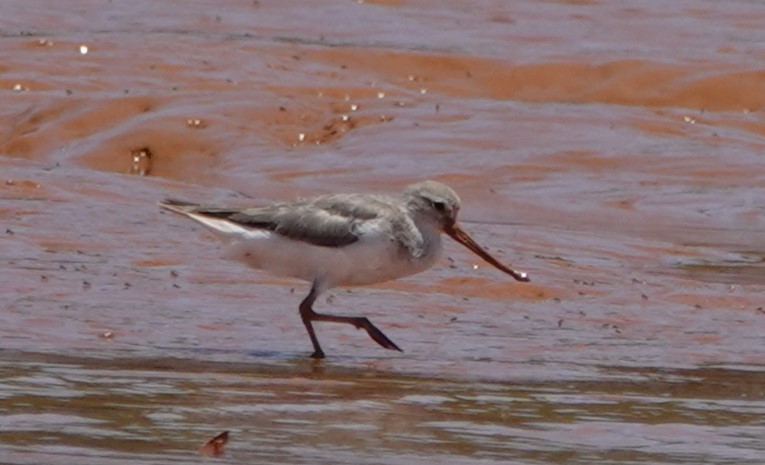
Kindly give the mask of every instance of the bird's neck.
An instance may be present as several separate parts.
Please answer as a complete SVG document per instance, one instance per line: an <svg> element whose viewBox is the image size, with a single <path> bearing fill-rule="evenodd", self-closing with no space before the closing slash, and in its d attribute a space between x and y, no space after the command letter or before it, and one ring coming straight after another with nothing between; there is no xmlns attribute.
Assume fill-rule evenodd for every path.
<svg viewBox="0 0 765 465"><path fill-rule="evenodd" d="M416 246L411 250L412 254L415 258L428 258L432 257L435 260L441 252L441 226L429 218L419 217L415 215L413 221L415 226L419 232L419 236Z"/></svg>

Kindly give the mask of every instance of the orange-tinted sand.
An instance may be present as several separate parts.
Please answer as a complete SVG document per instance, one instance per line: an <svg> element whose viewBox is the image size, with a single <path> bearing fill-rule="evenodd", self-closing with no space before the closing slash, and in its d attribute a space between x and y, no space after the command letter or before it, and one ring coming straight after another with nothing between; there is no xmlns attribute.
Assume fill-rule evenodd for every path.
<svg viewBox="0 0 765 465"><path fill-rule="evenodd" d="M720 390L702 394L713 398L727 389L725 367L760 372L764 360L765 225L765 8L757 2L642 1L628 7L618 2L578 1L471 2L399 1L273 1L167 2L6 0L0 6L0 258L0 348L40 360L37 353L71 357L118 359L127 366L166 358L201 371L267 367L330 382L336 372L504 383L582 381L581 393L625 371L640 380L681 368L680 377L702 376ZM449 183L463 197L462 221L481 244L533 278L529 285L515 283L450 241L444 259L432 270L409 279L365 289L334 290L317 303L317 311L367 315L406 351L402 354L384 351L353 328L320 325L317 330L330 358L318 372L303 373L310 344L296 310L307 284L277 279L219 259L216 240L191 222L158 211L157 202L166 197L240 205L338 191L398 192L406 184L427 177ZM541 437L499 428L490 434L564 444L612 443L626 450L635 445L600 428L572 423ZM746 453L730 455L723 440L718 450L698 455L640 456L647 463L711 457L711 463L751 463ZM714 443L695 429L636 431L650 450L664 434ZM538 463L594 463L606 459L581 453L581 462L567 462L564 455L522 456ZM504 438L486 449L489 458L501 460L516 443ZM231 425L223 421L188 440L192 447ZM417 430L376 418L371 424L415 437ZM482 447L445 449L459 463ZM429 419L459 437L450 417ZM51 456L40 453L11 463L48 462ZM227 449L235 457L237 443L250 436L237 433ZM397 455L389 463L428 463ZM369 463L352 456L333 463ZM566 417L547 420L565 426Z"/></svg>

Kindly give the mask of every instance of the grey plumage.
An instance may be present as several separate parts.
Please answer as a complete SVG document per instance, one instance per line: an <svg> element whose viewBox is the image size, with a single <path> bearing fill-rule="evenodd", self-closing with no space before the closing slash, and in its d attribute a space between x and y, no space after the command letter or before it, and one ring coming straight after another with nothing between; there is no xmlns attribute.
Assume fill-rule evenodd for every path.
<svg viewBox="0 0 765 465"><path fill-rule="evenodd" d="M163 203L169 207L174 207L187 213L193 213L229 221L248 228L268 230L287 238L304 241L314 245L330 247L341 247L349 245L359 240L359 227L364 222L391 215L399 219L398 223L407 221L405 210L392 207L395 203L390 197L366 194L339 195L335 194L286 202L278 202L264 207L238 208L214 207L192 204L175 200L168 200ZM396 229L410 229L404 225L397 224Z"/></svg>

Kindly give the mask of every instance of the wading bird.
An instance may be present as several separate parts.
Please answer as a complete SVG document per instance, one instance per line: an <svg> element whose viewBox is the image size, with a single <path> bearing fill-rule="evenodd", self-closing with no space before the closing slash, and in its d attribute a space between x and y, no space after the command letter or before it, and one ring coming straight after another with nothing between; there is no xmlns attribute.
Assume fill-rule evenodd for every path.
<svg viewBox="0 0 765 465"><path fill-rule="evenodd" d="M527 275L503 265L474 241L456 222L461 203L458 195L446 185L433 181L425 181L408 186L400 199L373 194L334 194L249 208L233 208L199 205L173 200L163 201L162 207L195 220L214 232L225 243L225 257L241 261L254 268L265 270L276 275L301 279L312 283L310 292L299 305L300 314L314 348L313 358L325 357L313 327L313 322L320 321L351 324L359 329L365 329L371 338L385 349L402 350L365 317L329 315L315 312L312 306L321 293L333 287L370 285L418 273L431 267L442 252L441 233L445 233L494 266L519 281L528 281Z"/></svg>

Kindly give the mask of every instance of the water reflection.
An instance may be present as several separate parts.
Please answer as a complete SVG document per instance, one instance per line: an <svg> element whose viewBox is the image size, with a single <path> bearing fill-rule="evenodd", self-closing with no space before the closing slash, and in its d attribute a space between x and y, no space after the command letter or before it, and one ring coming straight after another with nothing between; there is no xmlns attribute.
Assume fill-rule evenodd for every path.
<svg viewBox="0 0 765 465"><path fill-rule="evenodd" d="M687 370L607 369L618 381L521 381L506 383L404 376L380 371L314 371L310 364L285 362L269 365L200 362L194 365L169 359L110 361L63 356L5 352L0 367L0 448L6 463L56 463L97 460L101 463L184 462L203 460L197 449L209 438L227 429L232 435L223 460L247 463L506 463L514 461L534 463L759 463L765 447L760 439L765 432L761 419L765 409L765 373L728 368Z"/></svg>

